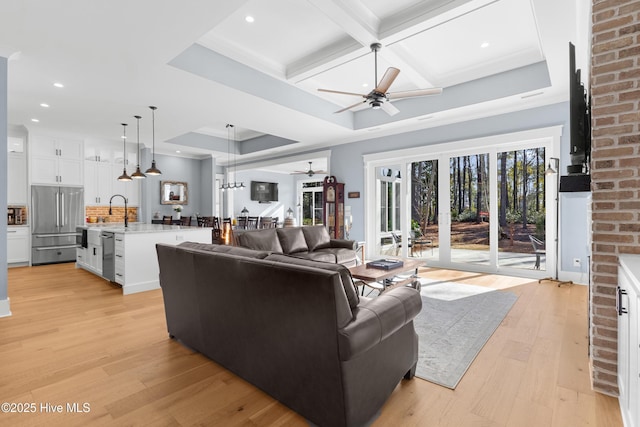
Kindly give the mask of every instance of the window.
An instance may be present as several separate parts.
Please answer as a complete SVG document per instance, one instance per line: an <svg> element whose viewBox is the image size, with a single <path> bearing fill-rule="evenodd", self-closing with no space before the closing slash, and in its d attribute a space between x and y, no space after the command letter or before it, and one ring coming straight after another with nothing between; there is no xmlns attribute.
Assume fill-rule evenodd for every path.
<svg viewBox="0 0 640 427"><path fill-rule="evenodd" d="M381 180L380 183L380 232L391 232L398 231L400 228L401 219L400 208L400 182L393 182Z"/></svg>
<svg viewBox="0 0 640 427"><path fill-rule="evenodd" d="M323 182L306 182L302 184L302 225L323 225Z"/></svg>

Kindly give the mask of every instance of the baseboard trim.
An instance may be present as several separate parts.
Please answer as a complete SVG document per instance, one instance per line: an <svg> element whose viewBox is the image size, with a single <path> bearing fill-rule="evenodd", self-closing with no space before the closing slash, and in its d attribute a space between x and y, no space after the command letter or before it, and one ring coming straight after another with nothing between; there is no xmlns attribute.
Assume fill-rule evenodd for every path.
<svg viewBox="0 0 640 427"><path fill-rule="evenodd" d="M588 274L580 272L576 272L560 271L558 274L558 278L563 281L571 281L575 284L586 285L588 284Z"/></svg>
<svg viewBox="0 0 640 427"><path fill-rule="evenodd" d="M10 299L8 298L5 300L0 300L0 317L8 317L12 315L11 311L10 310Z"/></svg>
<svg viewBox="0 0 640 427"><path fill-rule="evenodd" d="M152 280L154 281L142 282L133 284L129 284L122 287L123 295L125 295L142 292L158 289L160 289L159 280Z"/></svg>

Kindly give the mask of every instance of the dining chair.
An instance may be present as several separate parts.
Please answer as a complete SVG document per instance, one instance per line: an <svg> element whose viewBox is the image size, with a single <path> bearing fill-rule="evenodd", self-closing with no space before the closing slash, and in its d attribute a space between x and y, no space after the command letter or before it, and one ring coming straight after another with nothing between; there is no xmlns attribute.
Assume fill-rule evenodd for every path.
<svg viewBox="0 0 640 427"><path fill-rule="evenodd" d="M186 226L190 226L191 224L191 216L183 216L185 217L181 217L180 221L180 225Z"/></svg>
<svg viewBox="0 0 640 427"><path fill-rule="evenodd" d="M213 218L212 227L213 227L212 234L213 243L219 243L221 239L222 235L221 223L219 218L214 216Z"/></svg>
<svg viewBox="0 0 640 427"><path fill-rule="evenodd" d="M270 217L260 217L259 224L259 229L275 228L274 218Z"/></svg>
<svg viewBox="0 0 640 427"><path fill-rule="evenodd" d="M255 216L248 216L247 219L246 229L257 229L258 227L258 221L259 217Z"/></svg>
<svg viewBox="0 0 640 427"><path fill-rule="evenodd" d="M163 224L166 225L171 225L172 223L172 216L163 216Z"/></svg>
<svg viewBox="0 0 640 427"><path fill-rule="evenodd" d="M248 219L248 217L244 216L242 216L237 218L237 228L240 229L247 229Z"/></svg>

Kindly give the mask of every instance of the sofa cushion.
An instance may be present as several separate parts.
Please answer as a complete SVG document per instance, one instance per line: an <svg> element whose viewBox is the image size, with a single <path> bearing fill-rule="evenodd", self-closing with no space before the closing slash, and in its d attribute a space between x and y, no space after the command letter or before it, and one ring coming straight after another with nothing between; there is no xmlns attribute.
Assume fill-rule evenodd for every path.
<svg viewBox="0 0 640 427"><path fill-rule="evenodd" d="M336 258L334 254L326 252L298 252L291 255L297 258L307 259L316 261L332 263L336 264Z"/></svg>
<svg viewBox="0 0 640 427"><path fill-rule="evenodd" d="M290 254L298 252L305 252L309 250L303 233L301 227L289 227L287 228L280 228L276 229L279 240L283 250L281 251L285 254Z"/></svg>
<svg viewBox="0 0 640 427"><path fill-rule="evenodd" d="M349 249L343 248L323 248L316 251L318 253L327 253L331 254L335 256L335 263L342 264L348 267L356 265L356 255L355 251Z"/></svg>
<svg viewBox="0 0 640 427"><path fill-rule="evenodd" d="M238 235L238 242L240 246L251 249L258 250L282 253L283 249L276 233L276 229L263 229L259 230L253 230L244 232Z"/></svg>
<svg viewBox="0 0 640 427"><path fill-rule="evenodd" d="M179 244L178 246L183 247L200 250L214 252L225 253L252 258L262 259L268 256L271 253L267 251L260 251L246 248L215 244L210 244L186 241Z"/></svg>
<svg viewBox="0 0 640 427"><path fill-rule="evenodd" d="M309 251L315 251L316 249L329 247L331 238L325 226L321 225L316 226L308 226L302 227L307 246Z"/></svg>
<svg viewBox="0 0 640 427"><path fill-rule="evenodd" d="M299 258L297 255L293 256L290 256L278 254L271 254L264 259L268 261L274 261L297 265L302 265L312 267L321 268L327 270L339 272L341 278L342 284L349 303L349 307L353 310L359 305L359 296L357 288L354 283L350 271L342 265L329 262L323 262Z"/></svg>

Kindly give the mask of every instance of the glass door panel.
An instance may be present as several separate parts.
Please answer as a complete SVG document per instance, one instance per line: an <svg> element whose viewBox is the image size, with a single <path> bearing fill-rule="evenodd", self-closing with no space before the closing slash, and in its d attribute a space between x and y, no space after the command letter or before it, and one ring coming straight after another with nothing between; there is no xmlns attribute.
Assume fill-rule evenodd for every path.
<svg viewBox="0 0 640 427"><path fill-rule="evenodd" d="M368 257L378 256L382 257L391 256L402 256L402 240L404 237L402 231L402 202L401 185L402 175L400 169L400 165L390 165L392 166L377 167L375 174L375 207L376 211L375 226L374 245L367 247Z"/></svg>
<svg viewBox="0 0 640 427"><path fill-rule="evenodd" d="M411 203L410 246L408 250L408 256L423 258L430 260L438 259L439 255L438 191L438 160L425 160L411 163L410 171L411 175L411 187L410 191Z"/></svg>
<svg viewBox="0 0 640 427"><path fill-rule="evenodd" d="M450 203L449 210L451 220L450 227L450 258L452 263L468 263L490 266L490 222L489 195L490 189L489 154L483 153L449 158Z"/></svg>
<svg viewBox="0 0 640 427"><path fill-rule="evenodd" d="M301 196L302 202L302 225L323 225L323 193L322 182L309 182L303 183L303 187Z"/></svg>
<svg viewBox="0 0 640 427"><path fill-rule="evenodd" d="M501 152L497 153L498 177L498 209L499 231L498 265L505 268L530 269L543 271L547 270L545 241L546 231L545 179L545 148L539 147L518 150Z"/></svg>

